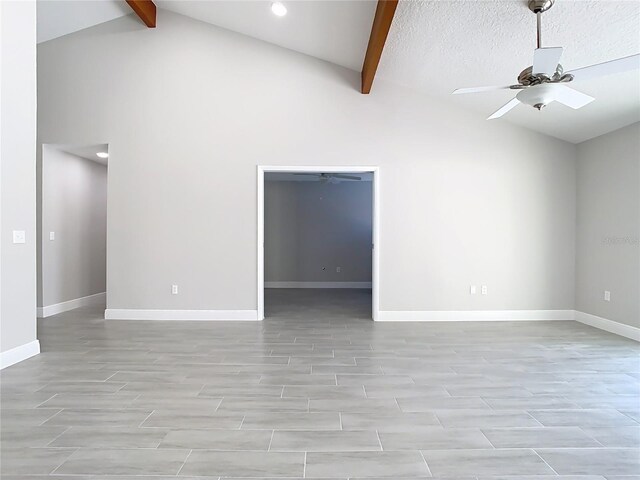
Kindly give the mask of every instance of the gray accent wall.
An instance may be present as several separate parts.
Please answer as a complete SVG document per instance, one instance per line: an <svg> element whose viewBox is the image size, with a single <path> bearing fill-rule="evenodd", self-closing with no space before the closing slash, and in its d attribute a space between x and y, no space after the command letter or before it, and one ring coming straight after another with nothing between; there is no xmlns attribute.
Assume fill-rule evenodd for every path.
<svg viewBox="0 0 640 480"><path fill-rule="evenodd" d="M396 311L534 309L574 309L576 146L499 120L490 122L478 115L378 79L370 96L358 93L359 73L160 9L157 29L149 30L131 15L38 45L38 131L40 143L110 143L108 214L108 309L256 310L257 306L257 165L371 165L380 167L380 309ZM488 295L469 295L469 284L488 285ZM171 284L180 285L180 295L171 295Z"/></svg>
<svg viewBox="0 0 640 480"><path fill-rule="evenodd" d="M636 327L640 327L640 122L578 145L577 192L576 309L580 311ZM610 291L610 301L604 301L604 290Z"/></svg>
<svg viewBox="0 0 640 480"><path fill-rule="evenodd" d="M1 228L0 249L1 276L0 281L0 351L3 352L33 342L36 338L36 172L35 164L36 132L36 13L35 1L1 1L0 6L0 193L1 208L0 217ZM13 244L13 230L25 231L25 244Z"/></svg>
<svg viewBox="0 0 640 480"><path fill-rule="evenodd" d="M345 181L336 184L313 181L270 181L268 172L265 176L264 202L265 216L265 282L372 282L372 181ZM335 267L340 267L341 271L337 272Z"/></svg>
<svg viewBox="0 0 640 480"><path fill-rule="evenodd" d="M42 198L41 235L42 251L38 303L40 307L53 305L106 291L107 179L107 166L68 153L45 144L42 156ZM54 240L50 239L50 232L54 232Z"/></svg>

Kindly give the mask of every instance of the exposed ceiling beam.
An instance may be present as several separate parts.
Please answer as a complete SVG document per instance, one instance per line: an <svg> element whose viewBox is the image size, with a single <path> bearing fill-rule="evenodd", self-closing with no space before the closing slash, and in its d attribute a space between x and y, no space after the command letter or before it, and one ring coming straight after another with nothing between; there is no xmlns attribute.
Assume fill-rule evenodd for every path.
<svg viewBox="0 0 640 480"><path fill-rule="evenodd" d="M156 6L152 0L125 0L129 5L138 16L145 24L149 28L156 28Z"/></svg>
<svg viewBox="0 0 640 480"><path fill-rule="evenodd" d="M360 91L364 94L370 93L373 82L387 37L395 12L399 0L378 0L377 6L367 49L361 75L362 82Z"/></svg>

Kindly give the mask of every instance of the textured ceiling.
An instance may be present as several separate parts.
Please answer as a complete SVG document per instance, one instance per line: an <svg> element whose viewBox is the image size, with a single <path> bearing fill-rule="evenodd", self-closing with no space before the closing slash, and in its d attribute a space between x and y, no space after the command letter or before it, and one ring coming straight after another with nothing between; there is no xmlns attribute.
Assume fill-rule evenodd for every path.
<svg viewBox="0 0 640 480"><path fill-rule="evenodd" d="M515 93L509 90L467 95L450 96L451 91L460 87L514 84L520 71L531 64L535 45L535 16L526 8L527 0L440 0L418 1L402 0L398 6L378 72L379 77L474 111L484 119L513 97ZM270 1L228 1L155 0L159 7L359 71L362 65L376 5L375 0L283 0L288 9L286 17L276 17L270 10ZM543 46L565 46L561 64L568 70L640 52L640 0L556 0L555 6L543 16ZM597 99L579 111L554 103L539 112L521 104L496 122L510 122L575 143L606 133L640 120L640 73L636 71L589 81L572 83L573 87ZM122 0L38 0L38 42L50 39L132 13Z"/></svg>
<svg viewBox="0 0 640 480"><path fill-rule="evenodd" d="M399 3L378 72L380 77L473 110L486 118L515 95L511 90L451 96L453 90L460 87L513 84L521 70L531 65L536 38L536 17L528 9L526 0L497 1L407 1ZM561 64L568 70L633 54L640 53L640 1L615 1L557 0L552 9L543 14L543 46L565 46ZM575 143L600 135L640 120L640 73L636 71L591 81L575 82L572 87L595 97L596 101L577 111L555 103L540 111L521 104L497 122L507 121Z"/></svg>
<svg viewBox="0 0 640 480"><path fill-rule="evenodd" d="M283 1L289 11L285 17L277 17L270 10L271 1L210 1L176 0L155 0L158 7L231 30L352 69L359 71L362 66L377 2L370 0L351 0L331 1L325 0Z"/></svg>

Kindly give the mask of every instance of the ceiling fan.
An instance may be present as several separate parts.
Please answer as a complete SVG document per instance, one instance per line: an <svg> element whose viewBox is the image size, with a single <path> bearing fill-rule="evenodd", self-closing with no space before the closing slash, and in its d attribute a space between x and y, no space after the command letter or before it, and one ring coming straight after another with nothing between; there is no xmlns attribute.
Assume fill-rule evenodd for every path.
<svg viewBox="0 0 640 480"><path fill-rule="evenodd" d="M541 19L542 13L550 9L556 0L529 0L528 7L537 16L537 47L534 51L533 65L523 70L519 75L517 84L508 86L497 86L462 88L455 90L452 94L476 93L497 90L521 90L515 97L487 118L488 120L498 118L502 116L521 103L529 105L539 110L554 101L575 109L581 108L593 101L593 97L568 87L567 83L575 81L587 80L632 70L640 68L640 54L633 55L565 72L559 62L561 56L563 52L563 47L542 47L541 28Z"/></svg>
<svg viewBox="0 0 640 480"><path fill-rule="evenodd" d="M342 180L353 180L357 181L361 180L361 177L353 175L349 175L334 173L294 173L294 175L309 176L314 176L322 183L338 183Z"/></svg>

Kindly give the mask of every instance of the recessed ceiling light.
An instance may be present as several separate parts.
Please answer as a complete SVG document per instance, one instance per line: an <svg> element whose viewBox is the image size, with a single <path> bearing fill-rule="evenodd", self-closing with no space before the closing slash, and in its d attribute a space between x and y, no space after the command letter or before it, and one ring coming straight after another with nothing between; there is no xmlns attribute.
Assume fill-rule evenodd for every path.
<svg viewBox="0 0 640 480"><path fill-rule="evenodd" d="M287 9L283 3L279 2L273 2L271 5L271 9L274 14L281 17L287 14Z"/></svg>
<svg viewBox="0 0 640 480"><path fill-rule="evenodd" d="M99 152L95 154L101 159L105 159L109 157L109 154L106 152Z"/></svg>

